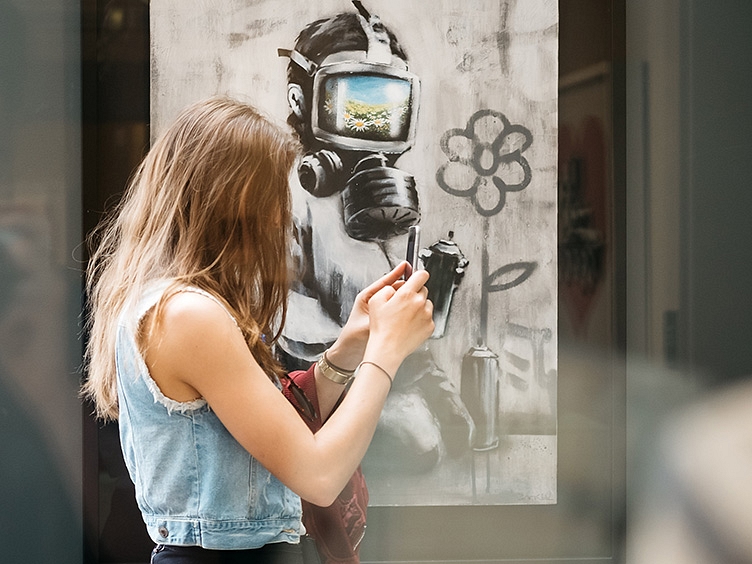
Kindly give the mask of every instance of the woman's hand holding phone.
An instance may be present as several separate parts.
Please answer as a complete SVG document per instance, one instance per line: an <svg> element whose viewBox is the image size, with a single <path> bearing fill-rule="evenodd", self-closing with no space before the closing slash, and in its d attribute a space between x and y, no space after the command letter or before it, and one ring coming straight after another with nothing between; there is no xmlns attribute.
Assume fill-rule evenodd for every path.
<svg viewBox="0 0 752 564"><path fill-rule="evenodd" d="M417 269L420 240L420 229L416 226L411 228L408 235L407 254L408 260L403 262L359 293L340 336L327 353L328 358L336 365L346 369L352 369L364 359L380 358L383 364L389 364L395 372L403 360L433 333L432 304L428 299L425 284L429 276L426 271ZM367 351L371 349L373 358L368 358Z"/></svg>
<svg viewBox="0 0 752 564"><path fill-rule="evenodd" d="M369 337L363 359L376 362L390 373L393 377L403 360L429 338L435 328L432 317L433 306L428 297L428 292L425 284L429 277L428 271L416 269L407 281L394 283L384 287L375 293L368 302L369 318ZM406 271L409 265L405 262L396 269Z"/></svg>

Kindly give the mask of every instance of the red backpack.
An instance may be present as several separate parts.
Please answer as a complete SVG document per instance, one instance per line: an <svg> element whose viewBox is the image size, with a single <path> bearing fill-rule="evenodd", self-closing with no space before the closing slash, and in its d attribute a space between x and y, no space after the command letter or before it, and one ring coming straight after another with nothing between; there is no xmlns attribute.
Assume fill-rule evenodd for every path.
<svg viewBox="0 0 752 564"><path fill-rule="evenodd" d="M369 499L367 486L360 465L333 504L327 507L317 506L302 499L303 523L308 533L314 540L323 564L359 564L359 545L365 533L367 504ZM320 416L313 418L306 416L299 396L299 391L303 392L317 415L319 411L314 372L314 364L306 371L297 371L289 373L289 378L282 379L284 394L291 403L297 407L308 427L315 433L321 428L324 422ZM293 390L296 384L299 390Z"/></svg>

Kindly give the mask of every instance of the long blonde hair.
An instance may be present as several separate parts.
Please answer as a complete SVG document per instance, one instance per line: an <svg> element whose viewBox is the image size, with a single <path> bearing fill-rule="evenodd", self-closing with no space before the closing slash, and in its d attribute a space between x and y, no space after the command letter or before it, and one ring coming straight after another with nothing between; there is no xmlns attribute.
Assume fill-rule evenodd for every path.
<svg viewBox="0 0 752 564"><path fill-rule="evenodd" d="M278 338L285 318L288 287L288 261L291 218L288 176L300 148L294 138L250 106L224 97L216 97L187 107L155 143L136 172L119 206L91 237L99 241L89 263L86 282L89 308L87 319L88 339L85 360L87 375L82 394L94 400L97 415L105 420L118 418L115 342L119 315L124 308L135 303L148 283L170 280L172 292L186 285L198 286L224 301L235 317L256 360L270 376L282 372L270 348ZM164 301L172 293L168 290L158 305L153 319L158 319Z"/></svg>

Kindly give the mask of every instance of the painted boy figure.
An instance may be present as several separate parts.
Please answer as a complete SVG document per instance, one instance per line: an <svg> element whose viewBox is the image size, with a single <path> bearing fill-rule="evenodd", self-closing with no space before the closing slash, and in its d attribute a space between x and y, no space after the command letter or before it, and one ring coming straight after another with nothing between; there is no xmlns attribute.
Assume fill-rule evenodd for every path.
<svg viewBox="0 0 752 564"><path fill-rule="evenodd" d="M288 69L288 101L292 110L288 122L294 127L307 151L298 168L299 185L292 185L296 236L295 263L299 280L290 297L288 318L280 346L289 370L305 367L317 359L336 337L349 314L357 293L375 277L389 270L404 257L406 229L421 220L415 178L395 166L398 157L411 147L417 122L420 81L408 69L407 58L393 33L355 1L358 12L345 13L311 23L300 33L294 50L280 50L280 54L290 58ZM444 455L456 456L469 450L474 425L456 389L425 348L409 357L400 369L363 467L381 466L388 470L419 472L432 470Z"/></svg>

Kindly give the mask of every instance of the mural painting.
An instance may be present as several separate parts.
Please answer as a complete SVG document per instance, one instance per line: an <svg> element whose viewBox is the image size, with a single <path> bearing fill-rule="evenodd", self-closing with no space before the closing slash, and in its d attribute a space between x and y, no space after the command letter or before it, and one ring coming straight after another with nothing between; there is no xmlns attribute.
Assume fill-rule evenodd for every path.
<svg viewBox="0 0 752 564"><path fill-rule="evenodd" d="M408 227L420 225L422 266L430 271L429 294L435 306L436 329L431 341L405 361L397 376L373 442L363 463L372 505L547 504L556 502L557 276L557 3L553 0L478 0L470 4L457 0L284 2L280 0L230 0L222 3L194 0L151 0L152 136L187 103L217 93L245 99L294 129L306 152L291 175L295 223L293 264L298 276L290 294L290 312L278 350L290 369L308 366L334 341L360 289L404 259Z"/></svg>

